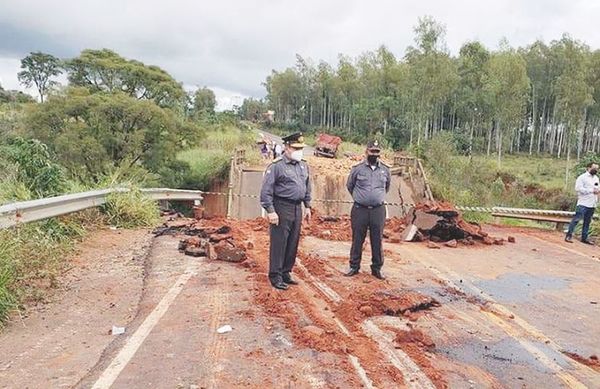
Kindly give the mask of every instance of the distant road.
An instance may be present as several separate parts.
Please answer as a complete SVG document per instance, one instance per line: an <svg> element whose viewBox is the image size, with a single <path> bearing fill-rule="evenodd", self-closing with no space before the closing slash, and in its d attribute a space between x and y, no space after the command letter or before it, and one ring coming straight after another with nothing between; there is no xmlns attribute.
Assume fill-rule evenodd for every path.
<svg viewBox="0 0 600 389"><path fill-rule="evenodd" d="M260 132L269 137L273 140L281 144L283 144L282 138L279 136L268 132L263 130L258 130L258 132ZM308 156L313 155L315 150L313 146L308 146L304 149L304 153L303 153L305 157Z"/></svg>

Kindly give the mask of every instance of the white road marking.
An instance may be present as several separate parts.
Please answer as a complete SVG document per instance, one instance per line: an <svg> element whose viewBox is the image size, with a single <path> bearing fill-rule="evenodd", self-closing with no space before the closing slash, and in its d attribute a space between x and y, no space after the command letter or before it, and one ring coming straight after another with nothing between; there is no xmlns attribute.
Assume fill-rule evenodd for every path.
<svg viewBox="0 0 600 389"><path fill-rule="evenodd" d="M107 368L101 375L91 389L107 389L111 387L119 375L129 362L155 326L166 312L192 276L196 274L196 268L188 268L178 279L153 310L135 332L127 341L125 345Z"/></svg>
<svg viewBox="0 0 600 389"><path fill-rule="evenodd" d="M413 259L419 262L450 286L464 292L465 290L487 302L491 312L481 311L486 315L509 335L516 340L531 354L549 369L553 371L571 388L585 388L586 386L560 366L549 359L544 357L544 353L541 349L530 342L521 338L512 328L512 324L516 325L527 334L544 343L558 353L562 354L562 348L555 342L549 338L538 329L503 305L499 303L484 291L445 266L436 261L435 266L431 264L432 258L427 254L421 253L417 254L413 253ZM589 379L598 380L598 373L589 367L569 357L565 357L568 362L581 374ZM452 278L463 281L459 286ZM510 321L503 317L513 317ZM424 257L429 258L429 261L425 262ZM406 251L413 251L409 249Z"/></svg>
<svg viewBox="0 0 600 389"><path fill-rule="evenodd" d="M402 350L391 347L391 341L381 329L369 319L363 322L362 327L364 332L370 337L376 341L381 351L396 368L402 373L409 388L418 389L424 388L429 389L435 389L435 386L414 361Z"/></svg>

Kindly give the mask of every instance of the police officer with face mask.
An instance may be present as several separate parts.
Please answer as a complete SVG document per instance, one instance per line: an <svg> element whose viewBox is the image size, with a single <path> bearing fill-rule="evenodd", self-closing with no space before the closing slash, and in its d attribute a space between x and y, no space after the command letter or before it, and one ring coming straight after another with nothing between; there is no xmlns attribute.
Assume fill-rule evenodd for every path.
<svg viewBox="0 0 600 389"><path fill-rule="evenodd" d="M350 268L345 276L353 276L359 273L362 255L363 246L367 231L369 231L372 254L372 260L371 271L372 275L379 279L384 279L381 270L383 263L382 242L386 213L384 202L385 194L389 191L391 180L390 168L379 160L380 154L379 141L368 141L365 160L352 168L347 181L347 188L353 198L354 202L351 212L352 244L350 255Z"/></svg>
<svg viewBox="0 0 600 389"><path fill-rule="evenodd" d="M260 197L261 206L266 210L270 226L270 246L269 279L274 288L282 290L288 289L288 285L296 285L297 283L291 276L297 253L300 235L303 212L302 205L304 205L304 216L309 222L311 215L311 189L308 164L302 159L305 143L301 133L296 133L283 138L285 149L283 155L268 166L265 172Z"/></svg>

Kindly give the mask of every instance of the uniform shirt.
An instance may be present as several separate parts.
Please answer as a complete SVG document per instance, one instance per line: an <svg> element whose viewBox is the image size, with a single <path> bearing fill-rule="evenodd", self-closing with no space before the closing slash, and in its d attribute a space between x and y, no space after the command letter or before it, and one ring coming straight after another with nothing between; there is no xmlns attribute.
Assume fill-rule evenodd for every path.
<svg viewBox="0 0 600 389"><path fill-rule="evenodd" d="M309 178L309 168L305 161L298 162L290 159L284 154L281 158L276 160L271 164L266 169L261 190L260 199L261 206L269 213L274 212L273 201L274 197L278 197L294 201L302 201L307 208L310 208L311 194L311 186Z"/></svg>
<svg viewBox="0 0 600 389"><path fill-rule="evenodd" d="M588 171L579 176L576 180L575 187L578 197L577 205L581 205L590 208L595 208L597 203L597 196L594 192L594 188L599 188L599 179L597 175L591 175Z"/></svg>
<svg viewBox="0 0 600 389"><path fill-rule="evenodd" d="M363 162L354 166L351 171L347 181L347 188L356 203L365 206L378 206L384 203L385 194L389 191L391 180L391 175L388 167L379 161L376 166L370 166L367 161Z"/></svg>

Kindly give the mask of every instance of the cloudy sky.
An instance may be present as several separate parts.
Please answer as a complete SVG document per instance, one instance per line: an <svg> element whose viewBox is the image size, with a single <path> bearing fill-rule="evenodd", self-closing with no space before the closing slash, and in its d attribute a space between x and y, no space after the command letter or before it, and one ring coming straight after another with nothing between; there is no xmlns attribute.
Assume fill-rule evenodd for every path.
<svg viewBox="0 0 600 389"><path fill-rule="evenodd" d="M564 31L596 48L600 48L600 0L421 0L417 1L385 0L237 0L195 0L1 0L0 5L0 83L7 89L20 89L16 77L20 59L29 52L41 50L63 58L75 56L84 48L110 48L125 56L163 67L188 88L207 86L215 89L221 108L240 103L244 96L263 97L265 92L261 84L272 69L281 69L294 64L296 52L304 57L335 62L339 52L355 56L384 44L398 56L402 56L407 46L413 43L413 28L420 16L430 15L447 26L446 42L451 52L456 53L463 42L470 40L480 40L490 48L495 48L504 36L514 46L527 44L538 38L548 41L559 38Z"/></svg>

